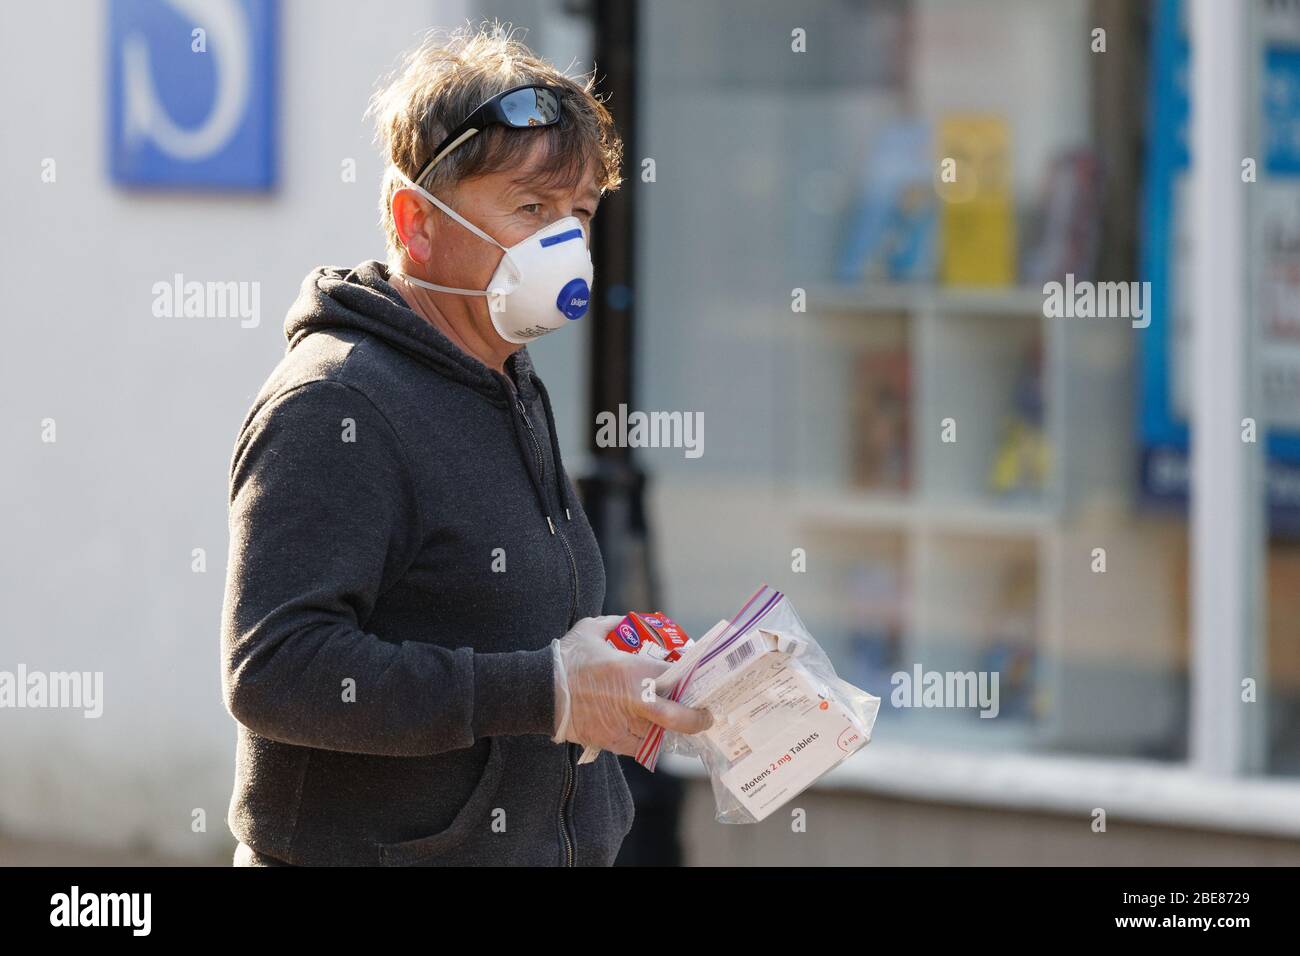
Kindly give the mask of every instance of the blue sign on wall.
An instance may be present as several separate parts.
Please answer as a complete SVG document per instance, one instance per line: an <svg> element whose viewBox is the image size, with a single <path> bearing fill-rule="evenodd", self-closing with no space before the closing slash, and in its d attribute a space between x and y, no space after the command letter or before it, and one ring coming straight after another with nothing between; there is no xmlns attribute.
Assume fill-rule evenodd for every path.
<svg viewBox="0 0 1300 956"><path fill-rule="evenodd" d="M277 0L111 0L109 9L108 94L108 128L111 177L126 186L216 189L270 189L275 179Z"/></svg>

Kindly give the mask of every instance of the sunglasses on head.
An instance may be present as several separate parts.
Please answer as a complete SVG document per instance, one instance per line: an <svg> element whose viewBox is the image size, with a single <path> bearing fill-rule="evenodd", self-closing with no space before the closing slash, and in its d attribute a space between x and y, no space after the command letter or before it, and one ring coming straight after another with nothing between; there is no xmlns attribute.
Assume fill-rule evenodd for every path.
<svg viewBox="0 0 1300 956"><path fill-rule="evenodd" d="M432 157L412 181L420 184L430 171L450 152L490 125L501 125L511 128L524 129L550 126L559 122L561 89L541 84L530 84L506 90L490 98L471 112L466 119L447 136L434 152Z"/></svg>

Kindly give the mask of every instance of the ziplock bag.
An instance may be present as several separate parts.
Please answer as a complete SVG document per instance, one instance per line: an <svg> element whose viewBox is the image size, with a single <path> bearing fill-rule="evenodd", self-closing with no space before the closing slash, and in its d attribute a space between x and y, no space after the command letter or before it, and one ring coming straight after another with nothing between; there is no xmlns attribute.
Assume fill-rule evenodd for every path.
<svg viewBox="0 0 1300 956"><path fill-rule="evenodd" d="M688 706L708 708L715 720L711 728L698 735L680 735L655 726L645 739L635 759L652 771L662 750L699 757L710 775L719 822L748 823L763 820L869 742L881 700L837 677L829 659L783 594L764 584L730 621L722 620L655 681L658 693Z"/></svg>

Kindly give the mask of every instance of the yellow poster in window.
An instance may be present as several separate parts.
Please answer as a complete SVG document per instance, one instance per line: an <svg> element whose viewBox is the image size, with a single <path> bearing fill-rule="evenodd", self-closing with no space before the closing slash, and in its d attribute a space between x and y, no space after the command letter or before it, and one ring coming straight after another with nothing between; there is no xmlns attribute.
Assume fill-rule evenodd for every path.
<svg viewBox="0 0 1300 956"><path fill-rule="evenodd" d="M975 114L953 114L942 119L939 124L937 193L942 201L940 235L940 282L947 286L1009 286L1015 283L1015 216L1011 185L1011 161L1008 125L1002 116Z"/></svg>

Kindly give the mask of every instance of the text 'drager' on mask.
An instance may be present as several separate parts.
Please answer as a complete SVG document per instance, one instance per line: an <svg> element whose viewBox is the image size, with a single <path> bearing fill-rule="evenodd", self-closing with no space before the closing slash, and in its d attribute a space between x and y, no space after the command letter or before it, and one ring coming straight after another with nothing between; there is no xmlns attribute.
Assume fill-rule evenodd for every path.
<svg viewBox="0 0 1300 956"><path fill-rule="evenodd" d="M580 221L572 216L556 220L514 245L505 247L399 171L398 175L408 187L414 189L453 219L480 238L503 250L504 254L485 290L471 290L438 285L405 273L397 273L415 285L437 291L463 295L487 296L490 316L496 331L504 340L516 344L524 344L585 315L589 306L593 269L585 235Z"/></svg>

